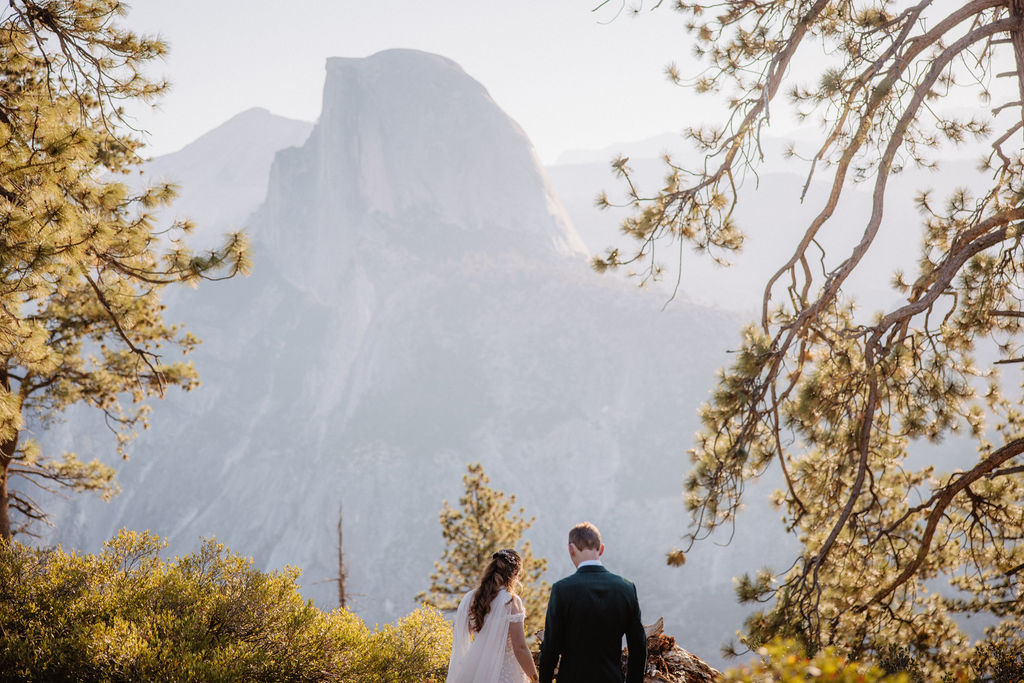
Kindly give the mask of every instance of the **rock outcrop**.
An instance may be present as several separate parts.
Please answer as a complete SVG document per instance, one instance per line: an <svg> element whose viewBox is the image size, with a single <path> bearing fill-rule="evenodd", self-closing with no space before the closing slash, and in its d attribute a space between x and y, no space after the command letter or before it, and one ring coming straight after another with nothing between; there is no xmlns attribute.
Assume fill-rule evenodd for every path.
<svg viewBox="0 0 1024 683"><path fill-rule="evenodd" d="M655 624L645 627L648 653L645 683L714 683L721 677L721 673L696 656L678 645L675 638L664 633L664 621L660 617Z"/></svg>

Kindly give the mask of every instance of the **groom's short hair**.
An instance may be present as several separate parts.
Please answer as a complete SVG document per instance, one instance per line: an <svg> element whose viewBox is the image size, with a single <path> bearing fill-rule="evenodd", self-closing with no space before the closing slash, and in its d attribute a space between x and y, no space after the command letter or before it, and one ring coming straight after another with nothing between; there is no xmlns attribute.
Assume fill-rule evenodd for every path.
<svg viewBox="0 0 1024 683"><path fill-rule="evenodd" d="M576 525L570 530L568 541L579 549L599 550L601 546L601 538L600 533L596 526L589 522L583 522Z"/></svg>

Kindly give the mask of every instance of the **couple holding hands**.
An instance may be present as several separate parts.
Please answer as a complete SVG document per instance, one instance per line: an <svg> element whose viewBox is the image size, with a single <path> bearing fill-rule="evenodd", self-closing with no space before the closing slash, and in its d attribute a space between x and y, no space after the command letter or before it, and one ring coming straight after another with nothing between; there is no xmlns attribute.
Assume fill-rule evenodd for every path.
<svg viewBox="0 0 1024 683"><path fill-rule="evenodd" d="M575 526L568 535L568 552L577 572L553 584L549 598L538 672L527 644L524 626L525 608L514 590L523 566L521 558L513 548L495 552L483 573L479 586L464 597L457 609L452 651L446 683L522 683L526 681L552 683L557 668L557 683L623 683L620 660L622 636L626 637L628 652L626 683L642 683L646 658L646 640L634 585L604 568L599 558L604 550L599 531L594 525L585 522Z"/></svg>

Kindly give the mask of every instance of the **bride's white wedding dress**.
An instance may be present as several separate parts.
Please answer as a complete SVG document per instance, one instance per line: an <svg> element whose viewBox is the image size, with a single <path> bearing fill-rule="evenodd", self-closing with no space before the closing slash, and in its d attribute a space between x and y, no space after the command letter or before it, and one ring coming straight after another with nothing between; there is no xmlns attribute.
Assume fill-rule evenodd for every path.
<svg viewBox="0 0 1024 683"><path fill-rule="evenodd" d="M460 603L456 616L452 650L446 683L526 683L528 679L516 659L508 633L510 624L525 621L525 610L519 598L502 589L492 601L482 629L474 635L469 631L469 609L475 590L469 592Z"/></svg>
<svg viewBox="0 0 1024 683"><path fill-rule="evenodd" d="M528 683L528 679L515 656L510 637L506 637L504 652L504 657L498 681L502 683ZM507 607L510 611L509 618L509 623L522 623L525 619L526 613L519 596L514 596L514 601ZM509 627L506 626L506 633Z"/></svg>

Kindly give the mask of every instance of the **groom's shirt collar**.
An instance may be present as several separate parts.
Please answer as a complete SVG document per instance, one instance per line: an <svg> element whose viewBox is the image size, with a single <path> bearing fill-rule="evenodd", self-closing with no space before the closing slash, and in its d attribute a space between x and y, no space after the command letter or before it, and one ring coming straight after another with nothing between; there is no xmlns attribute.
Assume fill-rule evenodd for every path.
<svg viewBox="0 0 1024 683"><path fill-rule="evenodd" d="M586 560L581 562L577 565L577 569L579 569L588 566L603 566L603 563L599 560Z"/></svg>

